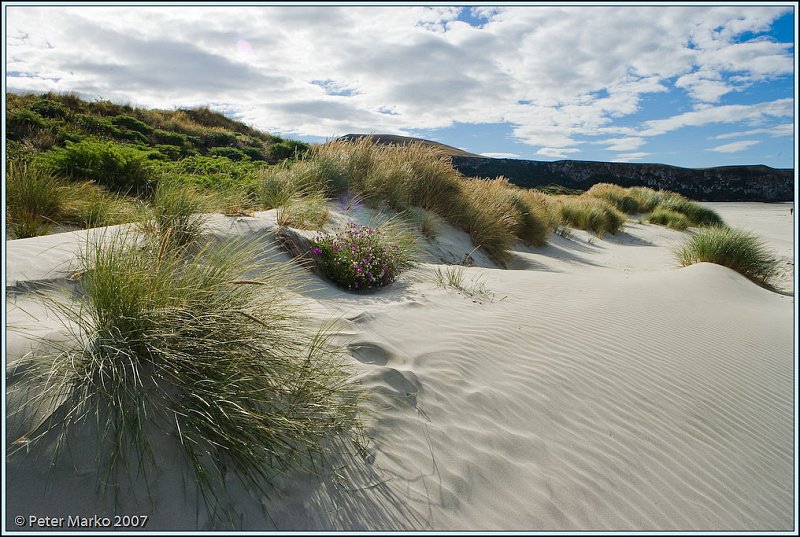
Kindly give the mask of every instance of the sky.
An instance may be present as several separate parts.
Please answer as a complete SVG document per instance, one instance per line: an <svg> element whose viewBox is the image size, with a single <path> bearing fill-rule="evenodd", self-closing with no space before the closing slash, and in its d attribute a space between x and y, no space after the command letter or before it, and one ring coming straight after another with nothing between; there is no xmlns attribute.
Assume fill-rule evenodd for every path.
<svg viewBox="0 0 800 537"><path fill-rule="evenodd" d="M4 3L7 91L74 92L90 100L110 100L142 107L171 109L204 105L257 128L286 137L317 143L349 133L388 133L426 138L488 156L552 161L563 159L660 163L686 167L759 164L782 168L793 167L796 105L794 76L795 14L792 4L626 5L425 6L403 5L338 6L220 5L41 6Z"/></svg>

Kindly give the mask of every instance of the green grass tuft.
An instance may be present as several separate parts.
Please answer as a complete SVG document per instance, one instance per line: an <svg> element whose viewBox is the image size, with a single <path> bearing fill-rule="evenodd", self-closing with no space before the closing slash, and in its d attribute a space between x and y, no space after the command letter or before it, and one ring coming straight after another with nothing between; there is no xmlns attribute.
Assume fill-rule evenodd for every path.
<svg viewBox="0 0 800 537"><path fill-rule="evenodd" d="M323 227L327 221L329 216L329 212L326 206L327 201L322 193L317 192L302 196L293 197L277 209L277 223L281 226L285 226L302 229L319 229Z"/></svg>
<svg viewBox="0 0 800 537"><path fill-rule="evenodd" d="M64 210L63 201L67 185L52 174L31 163L10 161L7 168L6 181L6 215L8 228L16 238L27 238L47 233L50 227L61 219Z"/></svg>
<svg viewBox="0 0 800 537"><path fill-rule="evenodd" d="M66 438L80 426L97 428L98 485L104 488L119 481L120 473L152 479L155 472L175 469L154 468L153 452L164 442L177 442L212 514L224 499L226 475L232 472L259 497L270 495L270 483L280 474L296 470L317 473L321 461L334 452L336 438L359 439L358 411L362 395L342 363L339 351L329 344L330 330L311 331L304 313L285 294L292 266L277 263L264 267L258 260L262 253L256 245L236 241L202 247L195 256L185 256L161 242L117 234L89 242L81 258L80 299L51 303L74 327L70 341L52 347L36 361L46 365L29 405L35 410L59 402L51 418L26 436L34 443L56 430L60 439L53 458L66 449Z"/></svg>
<svg viewBox="0 0 800 537"><path fill-rule="evenodd" d="M615 184L605 183L597 183L590 188L586 193L587 196L596 197L607 201L613 205L616 209L626 214L634 214L641 211L641 207L640 198L632 193L630 190Z"/></svg>
<svg viewBox="0 0 800 537"><path fill-rule="evenodd" d="M158 185L153 196L151 207L152 216L143 223L144 232L154 234L166 241L172 246L181 248L197 241L202 236L204 223L206 218L203 213L207 211L212 203L211 198L189 185L175 181L161 180Z"/></svg>
<svg viewBox="0 0 800 537"><path fill-rule="evenodd" d="M558 198L564 223L576 228L593 232L597 236L601 237L606 233L614 234L623 226L627 219L625 215L608 202L596 197L580 196L578 197L564 197Z"/></svg>
<svg viewBox="0 0 800 537"><path fill-rule="evenodd" d="M697 203L689 200L677 194L671 193L658 204L656 209L661 208L684 214L692 226L725 226L724 221L716 212Z"/></svg>
<svg viewBox="0 0 800 537"><path fill-rule="evenodd" d="M759 284L765 286L769 286L772 279L777 274L777 262L762 240L753 234L739 229L723 227L705 227L696 231L687 242L676 250L675 254L681 266L685 266L702 262L716 263L730 268Z"/></svg>
<svg viewBox="0 0 800 537"><path fill-rule="evenodd" d="M682 231L686 230L691 224L688 218L684 214L668 209L663 206L659 206L649 215L648 222L650 223L664 225L670 228Z"/></svg>

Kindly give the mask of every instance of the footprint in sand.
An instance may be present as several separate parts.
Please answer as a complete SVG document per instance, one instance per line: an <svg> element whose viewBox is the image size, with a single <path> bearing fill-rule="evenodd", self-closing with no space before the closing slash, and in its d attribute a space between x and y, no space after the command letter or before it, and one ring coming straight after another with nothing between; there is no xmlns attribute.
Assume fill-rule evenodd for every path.
<svg viewBox="0 0 800 537"><path fill-rule="evenodd" d="M349 351L355 359L362 363L381 366L386 366L392 356L385 348L373 343L353 343L347 346Z"/></svg>

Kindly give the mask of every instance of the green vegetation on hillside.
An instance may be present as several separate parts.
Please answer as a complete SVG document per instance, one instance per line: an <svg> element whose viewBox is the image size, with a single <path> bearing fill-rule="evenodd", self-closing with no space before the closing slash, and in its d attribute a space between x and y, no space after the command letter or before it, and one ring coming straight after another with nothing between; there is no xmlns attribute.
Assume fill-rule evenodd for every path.
<svg viewBox="0 0 800 537"><path fill-rule="evenodd" d="M69 95L8 95L9 158L26 166L26 173L59 182L62 193L78 182L96 187L93 206L82 211L105 216L70 217L60 201L58 210L43 206L29 195L15 198L16 209L9 211L8 226L17 237L31 236L62 225L96 225L117 221L117 214L141 219L143 213L123 210L124 200L139 200L139 204L152 205L160 184L187 185L185 191L204 197L203 210L245 215L257 209L279 209L279 224L318 230L327 220L326 200L352 195L377 208L387 208L413 217L426 237L435 234L436 221L445 221L469 234L475 244L501 265L510 259L510 250L519 240L533 247L545 245L549 232L564 224L598 234L615 233L626 223L626 214L653 213L649 221L684 230L687 226L722 225L722 220L712 211L677 194L643 187L625 188L611 184L597 184L585 193L549 195L537 190L517 188L501 177L489 180L464 178L452 165L451 156L435 145L415 142L400 145L378 144L368 135L351 141L339 140L312 147L266 134L205 108L172 111L146 110L104 102L89 103ZM25 198L34 206L23 209Z"/></svg>

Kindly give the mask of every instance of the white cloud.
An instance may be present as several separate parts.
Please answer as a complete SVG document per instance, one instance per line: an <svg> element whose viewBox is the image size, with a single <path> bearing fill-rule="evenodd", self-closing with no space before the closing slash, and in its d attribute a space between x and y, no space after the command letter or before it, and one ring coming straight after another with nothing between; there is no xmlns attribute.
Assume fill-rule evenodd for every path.
<svg viewBox="0 0 800 537"><path fill-rule="evenodd" d="M639 152L635 153L630 153L617 155L611 162L628 162L636 160L640 160L645 157L650 155L653 153L643 152Z"/></svg>
<svg viewBox="0 0 800 537"><path fill-rule="evenodd" d="M648 122L646 129L614 126L615 120L640 111L643 95L669 91L672 82L702 102L715 103L727 92L792 72L792 50L786 45L762 39L735 42L742 33L767 30L774 19L791 10L791 6L643 6L527 6L476 8L472 13L486 20L477 28L456 19L464 8L408 6L203 6L14 6L7 6L7 85L11 90L66 91L153 107L193 106L215 102L236 111L243 120L267 131L324 137L356 131L406 134L412 130L445 128L457 123L509 123L517 141L542 148L537 154L562 156L578 152L579 136L624 135L609 150L636 150L634 139L662 134L683 126L785 116L764 110L724 107ZM793 106L785 101L775 101L782 110Z"/></svg>
<svg viewBox="0 0 800 537"><path fill-rule="evenodd" d="M793 117L794 100L789 98L750 105L739 105L709 106L660 120L651 120L644 123L645 129L639 132L639 136L658 136L688 126L700 126L719 123L736 123L744 121L756 122L775 117Z"/></svg>
<svg viewBox="0 0 800 537"><path fill-rule="evenodd" d="M794 133L794 124L790 123L785 123L774 127L753 129L750 130L733 132L715 136L712 139L720 140L764 134L774 137L792 136Z"/></svg>
<svg viewBox="0 0 800 537"><path fill-rule="evenodd" d="M513 153L505 153L502 152L498 153L480 153L481 157L482 156L493 158L519 158L520 156L519 154Z"/></svg>
<svg viewBox="0 0 800 537"><path fill-rule="evenodd" d="M749 141L740 141L722 145L712 148L707 149L707 151L712 151L722 153L733 153L742 151L747 149L759 143L759 141L747 140Z"/></svg>
<svg viewBox="0 0 800 537"><path fill-rule="evenodd" d="M545 147L538 150L535 154L545 157L553 158L557 158L561 159L566 158L572 153L578 152L578 149L562 148L555 148Z"/></svg>
<svg viewBox="0 0 800 537"><path fill-rule="evenodd" d="M607 150L616 151L631 151L639 148L645 143L645 139L638 137L628 137L624 138L617 138L605 140L599 143L610 144L607 148Z"/></svg>
<svg viewBox="0 0 800 537"><path fill-rule="evenodd" d="M708 72L699 71L684 75L677 79L675 83L675 87L684 88L694 98L703 102L718 102L722 96L734 90L733 86L723 81L720 73L716 72Z"/></svg>

